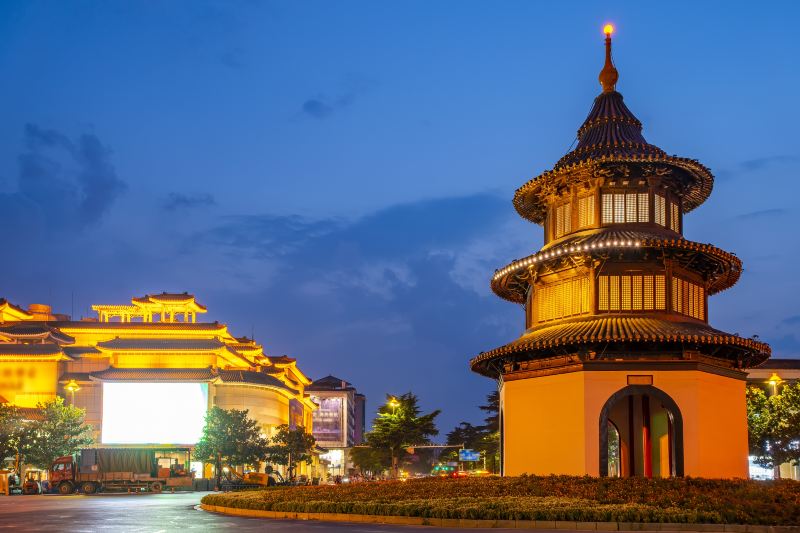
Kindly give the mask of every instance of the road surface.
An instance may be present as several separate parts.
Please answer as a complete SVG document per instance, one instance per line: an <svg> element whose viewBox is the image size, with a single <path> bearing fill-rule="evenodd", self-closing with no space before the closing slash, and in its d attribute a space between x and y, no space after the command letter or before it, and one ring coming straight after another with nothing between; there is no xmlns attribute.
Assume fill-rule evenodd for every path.
<svg viewBox="0 0 800 533"><path fill-rule="evenodd" d="M163 533L187 530L199 532L225 531L279 531L295 533L325 533L329 532L378 533L452 533L460 530L428 527L336 523L259 519L232 517L206 512L195 508L205 493L178 493L174 494L105 494L88 496L78 495L0 496L0 532L44 532L69 531L73 533L115 532L126 533Z"/></svg>

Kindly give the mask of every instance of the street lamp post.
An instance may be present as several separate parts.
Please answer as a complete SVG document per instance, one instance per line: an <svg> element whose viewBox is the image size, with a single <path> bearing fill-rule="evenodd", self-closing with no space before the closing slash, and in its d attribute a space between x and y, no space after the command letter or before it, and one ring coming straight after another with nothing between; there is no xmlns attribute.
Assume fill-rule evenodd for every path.
<svg viewBox="0 0 800 533"><path fill-rule="evenodd" d="M778 387L783 381L777 373L773 372L772 376L771 376L767 382L772 388L772 396L777 394Z"/></svg>
<svg viewBox="0 0 800 533"><path fill-rule="evenodd" d="M79 391L81 388L75 380L71 379L63 388L71 394L71 405L74 406L75 404L75 392Z"/></svg>

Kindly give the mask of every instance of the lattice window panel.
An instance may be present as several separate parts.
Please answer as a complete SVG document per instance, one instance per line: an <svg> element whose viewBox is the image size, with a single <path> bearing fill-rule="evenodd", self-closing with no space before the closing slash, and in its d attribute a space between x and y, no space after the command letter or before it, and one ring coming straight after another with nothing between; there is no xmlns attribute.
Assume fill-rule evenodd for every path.
<svg viewBox="0 0 800 533"><path fill-rule="evenodd" d="M676 232L680 232L680 223L679 206L675 203L670 203L670 228Z"/></svg>
<svg viewBox="0 0 800 533"><path fill-rule="evenodd" d="M546 285L538 288L535 293L537 314L537 322L543 322L583 314L589 312L589 285L588 278L584 277Z"/></svg>
<svg viewBox="0 0 800 533"><path fill-rule="evenodd" d="M581 228L590 226L594 224L595 216L595 198L593 195L579 198L578 202L578 227Z"/></svg>
<svg viewBox="0 0 800 533"><path fill-rule="evenodd" d="M666 202L665 197L657 193L654 198L654 220L658 225L666 226Z"/></svg>
<svg viewBox="0 0 800 533"><path fill-rule="evenodd" d="M641 275L631 276L632 286L632 295L631 310L643 310L643 284Z"/></svg>
<svg viewBox="0 0 800 533"><path fill-rule="evenodd" d="M638 222L649 222L649 195L646 193L638 193Z"/></svg>
<svg viewBox="0 0 800 533"><path fill-rule="evenodd" d="M608 276L602 276L599 278L598 299L598 307L600 311L609 311L609 303L608 299L609 291L609 283Z"/></svg>
<svg viewBox="0 0 800 533"><path fill-rule="evenodd" d="M655 275L655 301L657 310L666 310L666 290L665 275Z"/></svg>
<svg viewBox="0 0 800 533"><path fill-rule="evenodd" d="M643 278L643 310L654 310L654 276L650 275L644 275Z"/></svg>

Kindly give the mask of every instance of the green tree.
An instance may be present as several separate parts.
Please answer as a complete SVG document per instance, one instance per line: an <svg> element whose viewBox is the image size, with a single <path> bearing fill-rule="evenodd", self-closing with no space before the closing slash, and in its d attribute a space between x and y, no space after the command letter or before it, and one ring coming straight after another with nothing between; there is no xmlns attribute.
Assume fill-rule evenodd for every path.
<svg viewBox="0 0 800 533"><path fill-rule="evenodd" d="M435 410L430 413L422 415L418 405L418 398L410 392L398 397L387 395L387 403L379 408L377 416L373 422L373 430L366 434L366 442L370 447L380 450L388 450L390 455L392 477L396 478L398 473L399 461L406 448L416 445L429 444L431 436L439 434L435 424L435 418L440 414L441 410Z"/></svg>
<svg viewBox="0 0 800 533"><path fill-rule="evenodd" d="M4 461L8 458L14 458L14 469L19 473L20 467L23 461L26 449L30 441L30 424L25 421L19 411L15 406L8 404L0 404L0 468L2 468Z"/></svg>
<svg viewBox="0 0 800 533"><path fill-rule="evenodd" d="M302 462L307 464L311 464L313 460L312 450L317 440L301 426L293 430L286 424L277 427L276 432L267 448L267 460L273 464L282 465L287 467L287 474L290 480L294 478L295 465Z"/></svg>
<svg viewBox="0 0 800 533"><path fill-rule="evenodd" d="M267 454L268 441L262 434L258 422L250 418L248 410L223 409L216 406L207 411L203 433L194 450L194 460L215 464L217 484L219 487L223 464L230 466L243 465L255 465L264 460Z"/></svg>
<svg viewBox="0 0 800 533"><path fill-rule="evenodd" d="M63 397L55 398L37 406L39 417L29 423L29 444L25 447L26 451L25 462L43 469L48 469L56 458L63 456L71 455L81 448L90 445L94 442L92 435L92 426L85 423L85 410L71 405L65 405Z"/></svg>
<svg viewBox="0 0 800 533"><path fill-rule="evenodd" d="M779 393L768 397L762 389L755 387L747 387L747 409L750 453L756 457L756 462L764 468L776 468L776 475L780 475L777 467L785 463L796 465L800 464L800 383L784 386Z"/></svg>
<svg viewBox="0 0 800 533"><path fill-rule="evenodd" d="M356 467L357 467L364 473L369 473L373 475L379 475L384 471L390 468L392 463L390 451L386 449L377 449L366 446L353 447L350 451L350 459Z"/></svg>
<svg viewBox="0 0 800 533"><path fill-rule="evenodd" d="M475 426L467 422L462 422L447 435L447 444L452 445L463 444L465 448L479 451L486 459L486 467L495 472L499 469L499 391L494 391L487 396L486 403L478 407L487 414L484 425ZM458 451L449 451L443 456L449 460L458 460Z"/></svg>

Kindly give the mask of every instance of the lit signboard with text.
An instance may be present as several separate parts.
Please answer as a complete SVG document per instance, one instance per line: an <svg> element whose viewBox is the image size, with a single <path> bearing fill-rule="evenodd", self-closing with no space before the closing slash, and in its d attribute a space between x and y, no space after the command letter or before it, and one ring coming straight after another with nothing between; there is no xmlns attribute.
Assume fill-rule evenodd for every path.
<svg viewBox="0 0 800 533"><path fill-rule="evenodd" d="M459 449L459 461L466 462L475 462L480 460L480 452L475 451L470 449Z"/></svg>

